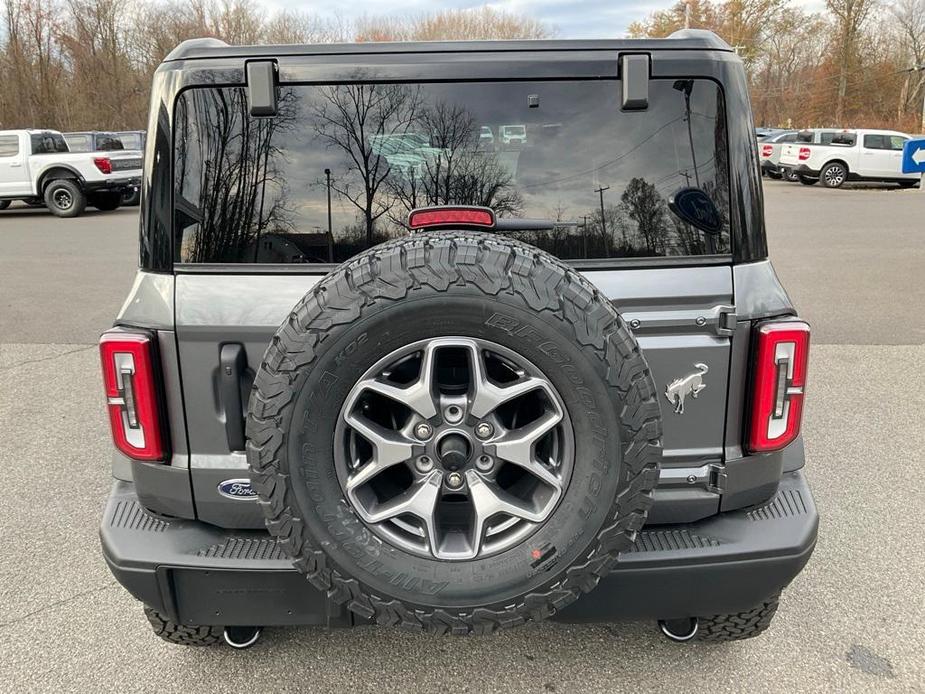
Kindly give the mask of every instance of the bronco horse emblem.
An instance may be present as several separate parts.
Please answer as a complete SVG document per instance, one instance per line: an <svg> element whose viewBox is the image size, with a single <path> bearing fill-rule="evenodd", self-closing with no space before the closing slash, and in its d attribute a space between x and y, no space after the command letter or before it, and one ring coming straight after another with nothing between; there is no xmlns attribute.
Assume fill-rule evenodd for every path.
<svg viewBox="0 0 925 694"><path fill-rule="evenodd" d="M674 407L674 413L679 414L684 414L684 402L687 394L696 399L698 395L706 386L703 382L703 375L709 371L707 364L697 363L693 365L699 370L695 373L676 379L666 386L665 395Z"/></svg>

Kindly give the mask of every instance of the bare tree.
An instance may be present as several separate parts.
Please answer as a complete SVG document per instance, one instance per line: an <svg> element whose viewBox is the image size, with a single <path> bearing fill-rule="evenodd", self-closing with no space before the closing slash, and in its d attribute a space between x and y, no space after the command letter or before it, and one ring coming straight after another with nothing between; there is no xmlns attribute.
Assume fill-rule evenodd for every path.
<svg viewBox="0 0 925 694"><path fill-rule="evenodd" d="M903 57L910 63L910 67L925 67L925 0L897 0L890 8L894 20ZM900 121L905 117L907 110L923 102L925 98L925 69L905 71L897 109L897 117ZM922 115L923 124L925 124L925 111Z"/></svg>
<svg viewBox="0 0 925 694"><path fill-rule="evenodd" d="M291 224L286 206L286 183L280 174L279 161L283 155L278 135L291 127L294 121L296 96L290 88L280 91L278 115L273 118L253 119L249 117L245 91L239 88L230 90L216 89L188 91L178 103L177 118L178 142L175 198L179 214L188 216L190 227L198 230L183 242L188 245L187 254L192 260L221 258L233 261L240 259L245 249L252 248L256 261L261 236L270 231L287 231ZM190 146L198 148L191 152L186 149Z"/></svg>
<svg viewBox="0 0 925 694"><path fill-rule="evenodd" d="M835 123L844 126L845 104L848 87L848 77L858 60L858 46L861 29L876 4L876 0L826 0L826 7L834 17L836 28L835 50L837 58L838 78L835 107Z"/></svg>
<svg viewBox="0 0 925 694"><path fill-rule="evenodd" d="M664 251L668 230L666 215L667 206L664 200L655 187L640 177L634 177L629 182L621 196L621 206L627 217L635 223L637 233L642 239L648 254L658 254Z"/></svg>
<svg viewBox="0 0 925 694"><path fill-rule="evenodd" d="M320 102L314 110L315 133L328 147L337 150L343 155L342 170L333 177L332 189L345 198L362 213L365 223L367 243L372 246L374 224L394 203L388 196L380 195L380 190L389 175L390 163L382 150L391 139L407 134L417 118L420 110L420 88L398 84L352 83L319 88ZM357 73L351 80L368 79L373 76Z"/></svg>
<svg viewBox="0 0 925 694"><path fill-rule="evenodd" d="M357 22L355 32L357 41L417 41L483 39L534 39L549 38L554 32L544 24L529 17L497 10L487 5L476 8L441 11L401 17L364 17Z"/></svg>
<svg viewBox="0 0 925 694"><path fill-rule="evenodd" d="M421 110L416 125L425 135L426 145L420 141L399 154L409 165L393 167L388 180L388 191L406 212L421 206L454 204L490 207L500 216L515 214L522 210L522 200L515 188L512 174L502 166L494 152L479 148L479 126L473 114L461 105L438 102ZM392 221L403 222L394 216Z"/></svg>

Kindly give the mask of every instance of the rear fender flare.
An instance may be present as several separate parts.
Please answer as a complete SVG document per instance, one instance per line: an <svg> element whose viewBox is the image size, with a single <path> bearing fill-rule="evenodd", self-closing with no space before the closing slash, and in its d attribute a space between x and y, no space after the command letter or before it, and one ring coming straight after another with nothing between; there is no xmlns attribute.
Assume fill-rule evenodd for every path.
<svg viewBox="0 0 925 694"><path fill-rule="evenodd" d="M46 187L52 180L59 179L69 179L76 180L82 188L85 180L77 170L68 165L56 164L41 172L37 180L37 186L36 191L38 196L43 196Z"/></svg>

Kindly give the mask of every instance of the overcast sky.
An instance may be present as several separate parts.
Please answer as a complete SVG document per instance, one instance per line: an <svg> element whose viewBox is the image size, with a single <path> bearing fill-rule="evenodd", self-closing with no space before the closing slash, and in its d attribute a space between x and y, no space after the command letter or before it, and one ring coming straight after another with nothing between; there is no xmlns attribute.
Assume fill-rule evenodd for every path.
<svg viewBox="0 0 925 694"><path fill-rule="evenodd" d="M672 0L655 1L647 0L502 0L488 4L496 9L528 15L545 23L555 29L557 38L616 38L624 36L628 25L632 22L644 18L653 11L668 6ZM325 17L340 17L351 20L364 15L377 16L399 16L451 8L460 9L482 6L483 2L460 0L451 0L440 2L424 0L351 0L347 2L331 2L323 6L298 0L267 0L271 4L282 7L302 10Z"/></svg>

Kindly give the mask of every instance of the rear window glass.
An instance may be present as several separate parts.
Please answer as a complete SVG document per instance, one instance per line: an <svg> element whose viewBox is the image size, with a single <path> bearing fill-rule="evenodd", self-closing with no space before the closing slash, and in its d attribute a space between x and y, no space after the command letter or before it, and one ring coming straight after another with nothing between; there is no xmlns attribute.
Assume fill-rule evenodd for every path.
<svg viewBox="0 0 925 694"><path fill-rule="evenodd" d="M0 157L8 157L17 156L19 153L19 137L15 135L8 136L0 136Z"/></svg>
<svg viewBox="0 0 925 694"><path fill-rule="evenodd" d="M88 152L92 150L92 137L89 135L65 135L65 138L71 152Z"/></svg>
<svg viewBox="0 0 925 694"><path fill-rule="evenodd" d="M176 104L174 154L174 224L176 261L191 263L322 263L343 261L372 244L406 234L407 215L413 208L445 204L483 205L493 208L499 217L544 220L545 228L505 232L566 259L697 255L729 252L729 200L725 117L720 87L708 80L651 80L648 111L621 112L619 81L581 81L412 84L366 83L317 86L285 86L279 92L279 114L272 118L250 118L244 88L196 88L182 92ZM711 203L717 215L708 234L673 213L668 200L686 188L698 189L696 214Z"/></svg>
<svg viewBox="0 0 925 694"><path fill-rule="evenodd" d="M834 135L831 139L831 145L848 146L852 146L856 143L857 133L841 132Z"/></svg>
<svg viewBox="0 0 925 694"><path fill-rule="evenodd" d="M120 133L118 137L125 150L140 150L144 148L141 133Z"/></svg>
<svg viewBox="0 0 925 694"><path fill-rule="evenodd" d="M124 150L124 147L122 142L116 135L98 135L96 139L96 151L111 151Z"/></svg>
<svg viewBox="0 0 925 694"><path fill-rule="evenodd" d="M59 133L46 132L38 134L31 135L32 153L37 154L64 153L70 151L64 137Z"/></svg>

